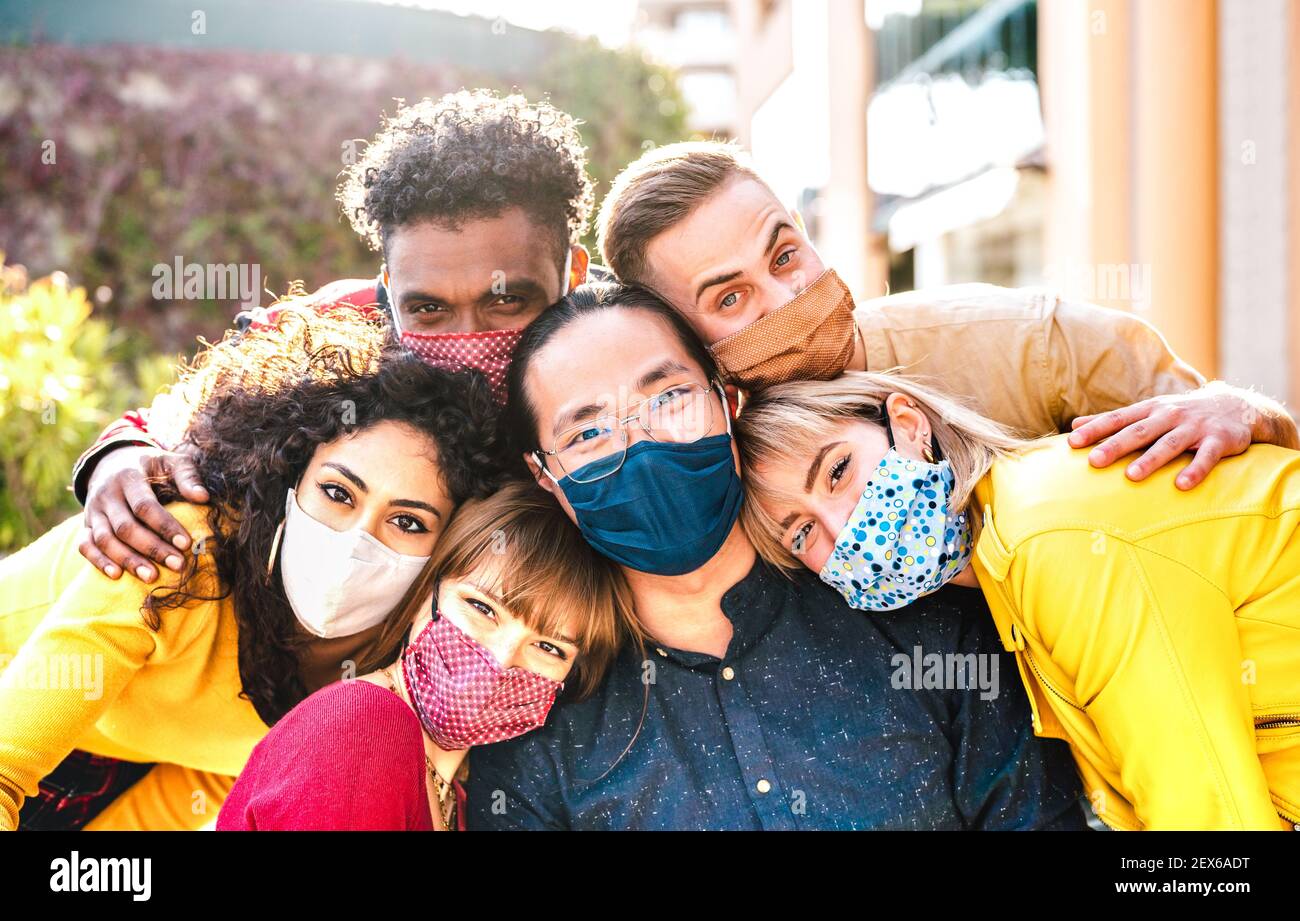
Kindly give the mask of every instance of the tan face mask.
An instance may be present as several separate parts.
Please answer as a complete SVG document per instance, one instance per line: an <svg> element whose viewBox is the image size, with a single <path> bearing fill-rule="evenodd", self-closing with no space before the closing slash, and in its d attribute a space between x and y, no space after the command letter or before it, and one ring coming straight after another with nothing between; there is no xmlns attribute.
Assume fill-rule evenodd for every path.
<svg viewBox="0 0 1300 921"><path fill-rule="evenodd" d="M853 315L854 303L850 292L833 269L827 269L816 280L787 303L738 332L714 344L710 350L730 381L748 390L756 390L793 380L829 380L844 372L853 354L855 327Z"/></svg>

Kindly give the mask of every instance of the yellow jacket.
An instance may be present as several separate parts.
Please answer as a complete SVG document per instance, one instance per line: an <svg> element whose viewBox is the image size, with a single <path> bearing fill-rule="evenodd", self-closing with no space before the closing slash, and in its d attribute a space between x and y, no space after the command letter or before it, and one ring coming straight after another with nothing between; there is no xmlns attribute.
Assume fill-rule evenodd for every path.
<svg viewBox="0 0 1300 921"><path fill-rule="evenodd" d="M57 526L30 546L0 562L0 829L14 829L24 797L35 794L38 784L73 748L130 761L160 763L92 822L91 828L194 828L211 822L252 749L268 730L249 701L242 699L237 654L237 626L231 601L200 602L161 613L161 629L154 631L144 622L140 607L151 588L133 579L110 580L83 559L77 551L83 521L79 515ZM204 507L177 503L168 508L198 541L210 533ZM199 559L205 573L215 579L211 555ZM176 576L165 570L161 584L175 584Z"/></svg>
<svg viewBox="0 0 1300 921"><path fill-rule="evenodd" d="M1181 463L1167 466L1140 484L1125 479L1125 461L1097 470L1060 435L997 463L976 488L974 505L981 523L973 565L1006 649L1014 651L1031 703L1036 734L1068 740L1093 807L1106 824L1123 829L1289 829L1300 822L1300 453L1263 444L1221 462L1201 485L1184 493L1172 484Z"/></svg>

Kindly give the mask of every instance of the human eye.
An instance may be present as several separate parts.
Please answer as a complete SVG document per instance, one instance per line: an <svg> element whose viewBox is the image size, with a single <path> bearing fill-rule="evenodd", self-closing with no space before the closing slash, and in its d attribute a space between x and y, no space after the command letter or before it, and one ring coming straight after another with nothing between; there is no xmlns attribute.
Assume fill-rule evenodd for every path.
<svg viewBox="0 0 1300 921"><path fill-rule="evenodd" d="M390 521L400 530L405 533L416 534L428 533L428 529L420 519L414 516L406 514L402 514L393 517Z"/></svg>
<svg viewBox="0 0 1300 921"><path fill-rule="evenodd" d="M776 268L782 268L789 264L792 260L796 251L795 248L792 247L781 252L773 263Z"/></svg>
<svg viewBox="0 0 1300 921"><path fill-rule="evenodd" d="M544 640L536 642L535 646L547 654L563 661L568 659L568 654L560 647L555 644Z"/></svg>
<svg viewBox="0 0 1300 921"><path fill-rule="evenodd" d="M653 397L650 402L650 408L653 410L681 402L687 395L690 389L687 385L676 386L663 391Z"/></svg>
<svg viewBox="0 0 1300 921"><path fill-rule="evenodd" d="M608 426L602 423L594 423L578 427L566 434L563 438L560 450L577 447L589 447L595 442L608 435L610 430Z"/></svg>
<svg viewBox="0 0 1300 921"><path fill-rule="evenodd" d="M494 623L498 621L498 616L494 609L487 603L477 598L466 598L466 603L480 614Z"/></svg>
<svg viewBox="0 0 1300 921"><path fill-rule="evenodd" d="M829 486L832 491L838 485L844 474L851 459L851 454L846 454L832 465L828 473Z"/></svg>
<svg viewBox="0 0 1300 921"><path fill-rule="evenodd" d="M329 501L350 506L353 504L352 497L349 491L341 485L335 482L323 482L318 484L319 489L326 497Z"/></svg>
<svg viewBox="0 0 1300 921"><path fill-rule="evenodd" d="M407 312L415 316L424 316L442 312L446 312L446 307L442 305L433 303L418 303L405 309Z"/></svg>
<svg viewBox="0 0 1300 921"><path fill-rule="evenodd" d="M795 555L799 555L806 549L809 536L813 527L813 522L809 521L799 526L791 535L789 543L791 552Z"/></svg>

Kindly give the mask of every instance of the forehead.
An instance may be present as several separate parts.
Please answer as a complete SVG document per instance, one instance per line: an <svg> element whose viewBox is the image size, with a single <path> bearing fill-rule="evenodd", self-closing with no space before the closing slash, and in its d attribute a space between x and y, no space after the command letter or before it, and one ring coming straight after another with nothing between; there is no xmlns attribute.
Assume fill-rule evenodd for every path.
<svg viewBox="0 0 1300 921"><path fill-rule="evenodd" d="M516 571L516 567L505 565L500 554L484 554L468 574L443 581L463 584L495 597L510 607L509 615L521 619L534 632L573 638L578 638L581 625L580 619L565 606L531 604L527 605L510 605L512 593L519 587L511 583L521 580L526 580L535 575ZM535 596L535 591L528 594Z"/></svg>
<svg viewBox="0 0 1300 921"><path fill-rule="evenodd" d="M400 493L408 497L442 498L446 496L440 477L436 443L427 435L405 424L392 421L382 421L318 447L313 458L315 464L333 463L341 464L365 481L371 493Z"/></svg>
<svg viewBox="0 0 1300 921"><path fill-rule="evenodd" d="M751 480L763 495L766 505L795 505L809 494L807 487L809 469L824 447L840 443L857 454L866 469L872 469L889 448L884 429L862 420L829 419L815 432L808 432L806 438L797 438L787 443L779 453L763 457L751 466Z"/></svg>
<svg viewBox="0 0 1300 921"><path fill-rule="evenodd" d="M700 282L715 275L743 269L765 246L772 226L780 219L791 220L787 211L763 183L743 175L728 180L676 226L655 237L646 248L646 260L656 288L669 295L674 303L693 302L695 290Z"/></svg>
<svg viewBox="0 0 1300 921"><path fill-rule="evenodd" d="M639 381L646 374L669 360L684 365L689 374L704 384L704 371L689 355L684 345L664 320L642 310L611 308L583 317L556 333L536 355L530 365L527 382L541 431L548 431L556 414L570 404L634 397L640 393Z"/></svg>
<svg viewBox="0 0 1300 921"><path fill-rule="evenodd" d="M556 232L544 227L522 208L510 207L495 216L468 218L452 223L427 221L404 225L395 229L389 237L386 256L391 280L396 289L419 289L427 294L470 284L476 291L500 278L527 276L542 281L558 276Z"/></svg>

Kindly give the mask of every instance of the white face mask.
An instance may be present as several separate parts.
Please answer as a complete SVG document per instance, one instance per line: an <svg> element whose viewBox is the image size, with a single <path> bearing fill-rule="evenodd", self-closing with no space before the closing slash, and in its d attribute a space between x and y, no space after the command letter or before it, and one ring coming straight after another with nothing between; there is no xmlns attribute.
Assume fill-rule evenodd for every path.
<svg viewBox="0 0 1300 921"><path fill-rule="evenodd" d="M327 638L354 635L382 622L419 575L430 558L398 554L361 528L337 531L311 517L297 502L295 489L288 490L280 551L282 581L288 600L302 626L317 637Z"/></svg>

